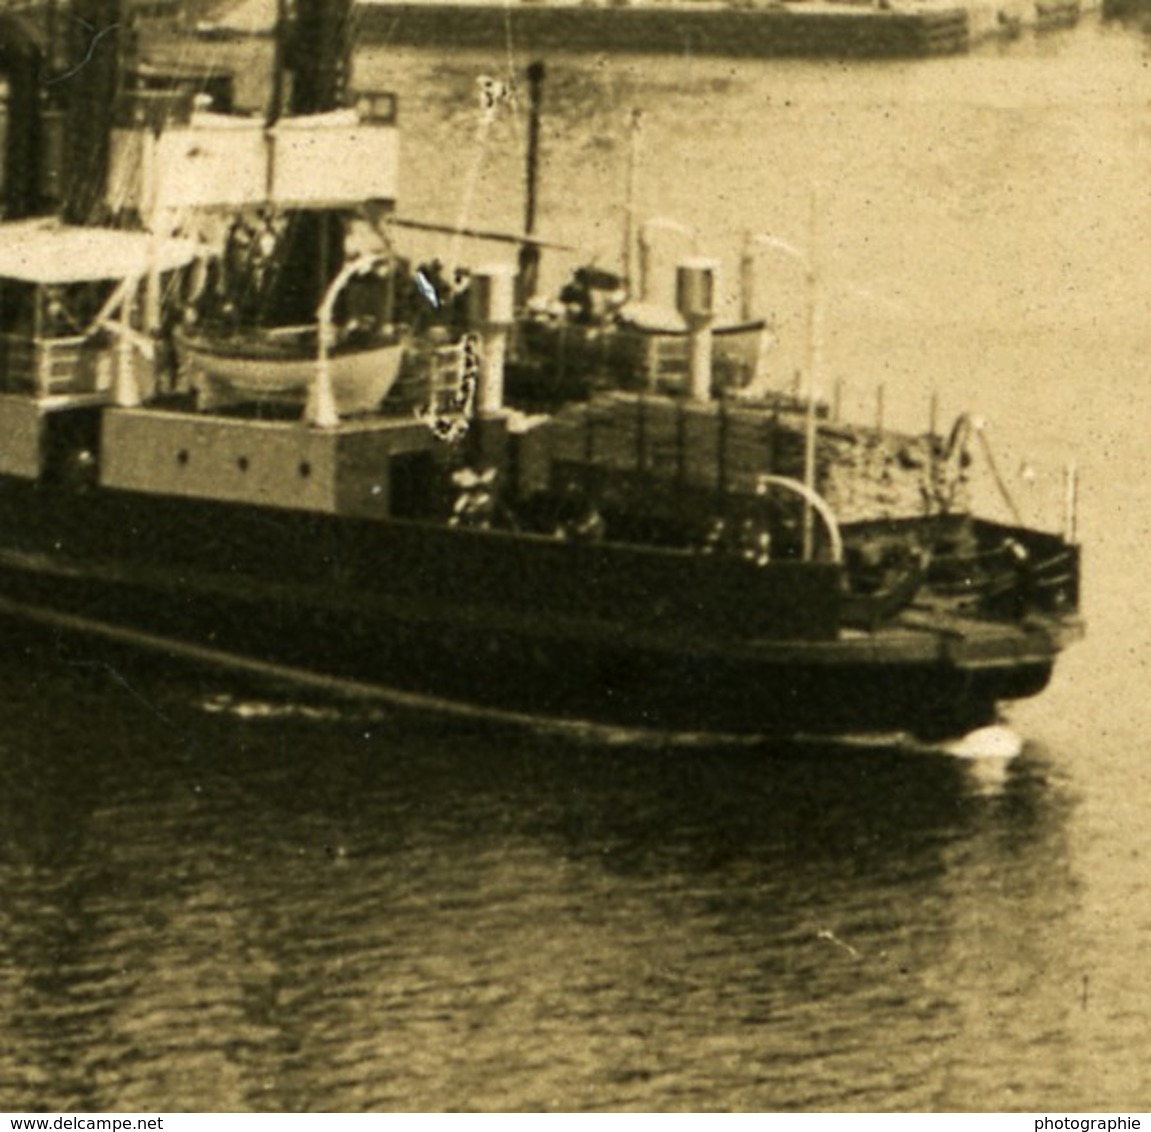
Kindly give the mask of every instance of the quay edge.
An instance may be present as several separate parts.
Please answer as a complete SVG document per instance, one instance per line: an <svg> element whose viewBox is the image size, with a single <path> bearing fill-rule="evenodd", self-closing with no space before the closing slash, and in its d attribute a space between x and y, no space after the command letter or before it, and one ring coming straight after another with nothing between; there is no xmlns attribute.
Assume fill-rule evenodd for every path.
<svg viewBox="0 0 1151 1132"><path fill-rule="evenodd" d="M526 0L505 6L480 0L362 0L356 5L358 38L364 44L446 49L505 50L510 39L520 49L534 53L595 53L677 54L751 58L789 57L830 58L924 58L960 54L987 41L1013 38L1024 30L1043 32L1073 27L1086 10L1136 4L1141 0L943 0L865 3L848 0L805 0L759 4L749 0L731 2L639 3L627 0L603 4L557 0ZM216 19L198 21L195 32L204 39L226 39L273 34L272 7L250 0Z"/></svg>
<svg viewBox="0 0 1151 1132"><path fill-rule="evenodd" d="M520 49L530 51L666 53L736 57L806 56L813 57L925 57L966 52L970 42L968 13L961 4L887 8L867 5L811 3L762 7L703 4L627 6L602 6L555 3L504 4L390 1L357 5L360 42L448 48L506 49L509 36Z"/></svg>

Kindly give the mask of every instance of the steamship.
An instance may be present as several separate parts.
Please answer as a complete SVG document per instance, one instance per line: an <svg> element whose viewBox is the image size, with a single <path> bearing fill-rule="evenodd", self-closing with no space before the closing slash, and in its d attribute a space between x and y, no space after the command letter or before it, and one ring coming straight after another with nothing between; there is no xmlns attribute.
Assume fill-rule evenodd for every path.
<svg viewBox="0 0 1151 1132"><path fill-rule="evenodd" d="M98 213L131 221L120 230L38 216L52 186L9 183L9 219L0 230L0 613L193 661L336 689L371 690L513 718L540 717L633 727L765 735L905 730L933 736L960 733L993 720L1002 702L1039 694L1078 623L1079 552L1075 537L981 519L965 500L973 425L963 417L947 437L850 428L832 422L816 402L727 387L714 375L715 264L694 256L676 269L687 364L673 380L602 391L543 416L520 413L504 393L523 299L511 265L476 266L451 305L452 319L416 332L410 306L428 285L406 273L390 242L398 144L393 101L351 88L332 3L298 0L269 114L258 120L222 113L187 79L118 84L116 124L72 157L90 171L100 162ZM62 108L64 137L79 138L91 91ZM88 177L61 201L66 220L82 212ZM113 81L96 60L84 82Z"/></svg>

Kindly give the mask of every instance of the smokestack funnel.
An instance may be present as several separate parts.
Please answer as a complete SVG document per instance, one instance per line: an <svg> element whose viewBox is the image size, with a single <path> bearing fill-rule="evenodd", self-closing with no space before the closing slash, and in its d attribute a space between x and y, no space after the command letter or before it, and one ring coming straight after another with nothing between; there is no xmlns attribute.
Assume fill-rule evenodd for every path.
<svg viewBox="0 0 1151 1132"><path fill-rule="evenodd" d="M687 323L689 339L689 396L693 401L706 402L711 399L712 375L712 326L714 319L716 280L719 264L712 259L695 257L683 261L677 266L676 289L676 307Z"/></svg>

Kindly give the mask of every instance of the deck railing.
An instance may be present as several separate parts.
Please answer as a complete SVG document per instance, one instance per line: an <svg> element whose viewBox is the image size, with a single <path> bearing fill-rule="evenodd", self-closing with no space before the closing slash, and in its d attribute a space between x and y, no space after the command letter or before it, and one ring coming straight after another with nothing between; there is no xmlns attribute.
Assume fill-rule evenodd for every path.
<svg viewBox="0 0 1151 1132"><path fill-rule="evenodd" d="M106 392L111 386L113 360L110 346L102 337L94 338L90 335L45 339L34 339L19 334L0 334L0 386L5 392L30 393L39 396Z"/></svg>

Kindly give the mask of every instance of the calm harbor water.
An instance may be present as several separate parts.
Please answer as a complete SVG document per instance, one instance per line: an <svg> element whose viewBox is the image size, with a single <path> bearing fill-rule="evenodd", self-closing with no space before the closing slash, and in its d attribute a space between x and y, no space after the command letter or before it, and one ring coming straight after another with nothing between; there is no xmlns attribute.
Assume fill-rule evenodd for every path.
<svg viewBox="0 0 1151 1132"><path fill-rule="evenodd" d="M0 662L0 1109L257 1109L1147 1109L1151 1104L1151 875L1149 511L1151 390L1145 371L1151 295L1151 66L1139 29L1089 22L1074 31L929 63L863 64L612 58L550 59L540 231L618 262L629 110L642 108L641 210L694 223L732 281L742 232L771 232L805 247L809 184L818 181L828 316L826 366L852 415L873 415L880 383L889 423L924 424L933 388L945 413L976 408L1026 515L1057 520L1060 465L1073 457L1081 468L1088 638L1066 656L1048 693L1007 713L1026 746L1012 762L885 748L725 745L694 739L508 729L375 705L319 704L7 627ZM521 215L521 119L508 109L482 139L476 125L476 76L507 74L508 59L374 51L358 61L360 82L399 90L405 131L402 213L426 219L515 227ZM795 366L803 282L794 263L764 256L759 294L780 317L780 380ZM254 63L260 47L231 45L231 62ZM670 241L657 258L667 274L680 248ZM260 97L248 65L241 95ZM548 262L552 284L571 263Z"/></svg>

